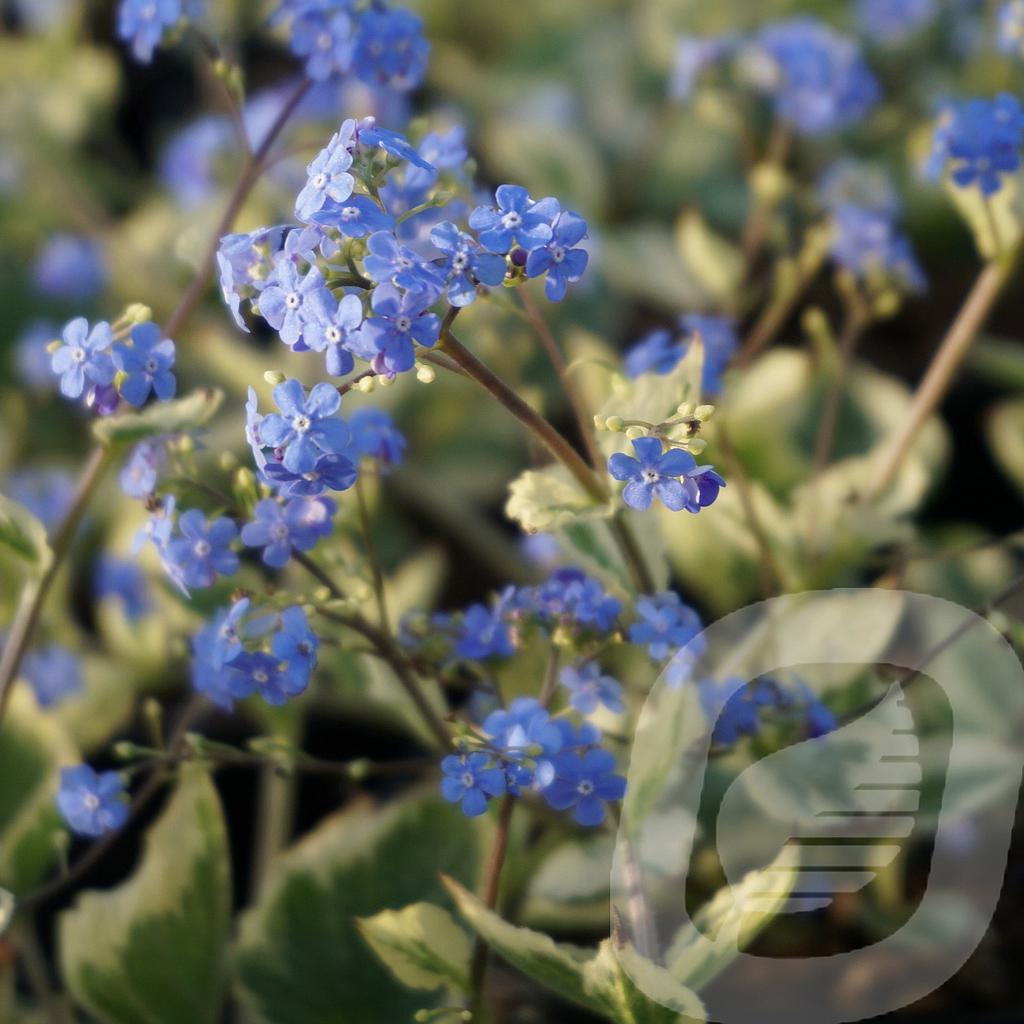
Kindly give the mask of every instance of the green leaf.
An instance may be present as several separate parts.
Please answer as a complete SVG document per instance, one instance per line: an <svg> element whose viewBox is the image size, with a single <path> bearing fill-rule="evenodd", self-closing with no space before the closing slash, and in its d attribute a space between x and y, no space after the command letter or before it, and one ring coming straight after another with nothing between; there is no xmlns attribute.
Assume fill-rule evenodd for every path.
<svg viewBox="0 0 1024 1024"><path fill-rule="evenodd" d="M710 229L699 212L690 209L680 217L676 229L676 240L680 255L686 267L707 293L715 299L718 307L728 309L735 305L738 291L742 282L743 258L736 246Z"/></svg>
<svg viewBox="0 0 1024 1024"><path fill-rule="evenodd" d="M654 303L676 316L681 309L701 308L711 303L711 298L683 262L669 230L661 225L645 224L609 235L602 253L603 267L607 279L615 281L617 290Z"/></svg>
<svg viewBox="0 0 1024 1024"><path fill-rule="evenodd" d="M467 993L470 987L469 971L472 948L469 938L447 911L433 904L419 902L397 911L386 910L372 917L358 919L357 924L361 933L374 952L404 985L417 989L434 990L441 986Z"/></svg>
<svg viewBox="0 0 1024 1024"><path fill-rule="evenodd" d="M973 233L978 250L987 259L997 258L1013 250L1021 236L1022 228L1020 213L1020 183L1016 177L1010 176L1005 179L999 192L986 198L977 187L960 188L947 176L945 183L947 191Z"/></svg>
<svg viewBox="0 0 1024 1024"><path fill-rule="evenodd" d="M10 551L24 568L33 576L40 576L47 571L52 562L52 553L48 544L45 527L35 516L20 504L0 493L0 545Z"/></svg>
<svg viewBox="0 0 1024 1024"><path fill-rule="evenodd" d="M780 884L778 867L784 866L788 869L794 866L792 850L799 848L789 847L782 851L770 867L748 873L738 885L724 887L696 913L695 918L679 931L665 957L668 970L672 976L691 988L700 990L726 968L739 952L748 947L785 904L797 875L796 870L787 870L788 884ZM755 909L751 909L751 897L756 897Z"/></svg>
<svg viewBox="0 0 1024 1024"><path fill-rule="evenodd" d="M1024 494L1024 400L1016 399L1000 403L992 412L986 425L988 439L997 461L1002 469L1020 491Z"/></svg>
<svg viewBox="0 0 1024 1024"><path fill-rule="evenodd" d="M640 957L629 947L615 951L610 940L605 940L596 952L562 943L557 943L547 935L510 924L485 906L480 900L454 881L448 879L447 884L461 914L480 936L504 959L535 981L567 999L602 1015L618 1024L674 1024L688 1020L704 1020L703 1007L697 995L678 982L664 969ZM633 977L641 979L643 990L637 987ZM624 969L623 962L629 965L630 973Z"/></svg>
<svg viewBox="0 0 1024 1024"><path fill-rule="evenodd" d="M378 810L364 805L334 816L281 856L259 901L242 916L234 958L240 996L258 1020L273 1024L374 1024L407 1020L424 999L399 986L360 936L355 919L406 906L416 900L444 901L438 872L445 871L472 883L479 862L481 834L477 825L438 797L420 795Z"/></svg>
<svg viewBox="0 0 1024 1024"><path fill-rule="evenodd" d="M177 789L148 836L140 866L130 880L111 890L84 893L59 922L60 957L63 973L73 997L103 1024L213 1024L220 1019L226 983L226 952L230 926L231 888L226 829L218 796L206 770L194 766L183 768Z"/></svg>
<svg viewBox="0 0 1024 1024"><path fill-rule="evenodd" d="M54 802L61 766L73 763L77 758L73 746L56 720L39 709L27 685L21 685L14 691L9 709L0 728L0 884L20 895L40 882L56 855L54 837L62 826Z"/></svg>
<svg viewBox="0 0 1024 1024"><path fill-rule="evenodd" d="M543 469L526 471L511 483L505 511L508 516L520 524L525 531L531 533L563 527L586 518L609 516L613 511L610 504L597 504L582 489L565 467L551 464Z"/></svg>
<svg viewBox="0 0 1024 1024"><path fill-rule="evenodd" d="M213 388L202 388L185 397L171 401L154 404L138 412L125 412L96 420L93 426L93 433L97 440L108 446L132 444L148 437L182 432L202 427L211 420L221 405L224 396L221 390Z"/></svg>

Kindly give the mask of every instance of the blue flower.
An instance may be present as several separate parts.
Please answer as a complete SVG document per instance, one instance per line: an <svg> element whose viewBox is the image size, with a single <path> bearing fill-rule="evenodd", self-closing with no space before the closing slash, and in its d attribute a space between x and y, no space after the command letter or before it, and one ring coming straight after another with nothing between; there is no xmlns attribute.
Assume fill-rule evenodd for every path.
<svg viewBox="0 0 1024 1024"><path fill-rule="evenodd" d="M637 458L616 452L609 460L608 467L610 473L616 480L627 481L623 494L624 503L639 510L649 509L656 495L671 511L685 510L695 513L714 502L724 481L709 467L698 467L692 455L680 449L673 449L663 452L661 439L645 436L632 442Z"/></svg>
<svg viewBox="0 0 1024 1024"><path fill-rule="evenodd" d="M265 286L275 282L268 276L271 269L269 253L279 250L284 230L278 226L247 234L231 234L224 236L221 240L217 255L222 295L231 312L236 325L248 333L248 329L241 314L241 301L250 298Z"/></svg>
<svg viewBox="0 0 1024 1024"><path fill-rule="evenodd" d="M357 340L353 340L352 349L362 358L366 359L377 373L392 377L413 367L415 360L414 342L429 348L436 344L440 331L440 319L426 310L433 298L415 290L402 295L393 284L385 283L374 288L372 300L373 316L364 323Z"/></svg>
<svg viewBox="0 0 1024 1024"><path fill-rule="evenodd" d="M298 351L308 346L304 342L304 332L309 324L321 323L331 317L336 307L333 297L326 287L320 270L314 266L303 277L288 253L282 253L275 261L272 279L258 296L259 313L281 337L285 344Z"/></svg>
<svg viewBox="0 0 1024 1024"><path fill-rule="evenodd" d="M811 17L798 17L764 28L746 54L747 67L757 86L774 98L777 115L804 135L820 135L846 127L864 117L878 100L880 92L878 84L854 41L839 34L821 22Z"/></svg>
<svg viewBox="0 0 1024 1024"><path fill-rule="evenodd" d="M307 167L308 182L297 197L295 212L300 221L308 222L329 203L342 204L352 195L355 179L349 171L353 161L352 155L343 145L334 144L326 146Z"/></svg>
<svg viewBox="0 0 1024 1024"><path fill-rule="evenodd" d="M432 244L446 256L441 268L447 282L447 297L452 306L465 307L475 301L477 283L494 286L502 282L506 273L506 261L503 256L482 251L473 237L461 231L449 220L435 226L430 233Z"/></svg>
<svg viewBox="0 0 1024 1024"><path fill-rule="evenodd" d="M303 6L292 23L289 42L291 52L305 59L306 74L315 81L321 82L350 69L354 41L352 20L344 11L330 8L327 4L317 3Z"/></svg>
<svg viewBox="0 0 1024 1024"><path fill-rule="evenodd" d="M719 393L723 385L722 376L739 347L739 341L735 320L729 317L713 316L697 314L687 314L680 318L680 327L688 336L699 335L704 349L704 361L702 375L702 390L709 394ZM689 346L687 342L682 349L684 355Z"/></svg>
<svg viewBox="0 0 1024 1024"><path fill-rule="evenodd" d="M622 608L619 600L607 593L598 581L589 577L581 570L571 567L564 567L555 570L544 584L520 592L515 599L516 607L535 614L552 626L558 628L585 627L607 632L614 628Z"/></svg>
<svg viewBox="0 0 1024 1024"><path fill-rule="evenodd" d="M507 254L516 246L529 251L544 245L552 240L553 234L551 223L560 211L556 200L549 198L534 202L524 187L506 184L498 187L495 194L496 207L479 206L469 216L469 224L479 235L481 243L493 253Z"/></svg>
<svg viewBox="0 0 1024 1024"><path fill-rule="evenodd" d="M211 586L219 575L229 576L235 573L239 566L238 556L230 547L237 537L237 528L231 520L222 516L209 522L200 510L192 509L181 514L177 524L179 536L170 540L166 547L167 564L174 570L173 579L180 579L184 586L203 588Z"/></svg>
<svg viewBox="0 0 1024 1024"><path fill-rule="evenodd" d="M410 90L419 85L425 74L430 47L423 34L423 24L421 19L406 9L380 9L370 8L360 18L352 62L353 71L362 80L371 86L386 86L401 90Z"/></svg>
<svg viewBox="0 0 1024 1024"><path fill-rule="evenodd" d="M491 767L491 759L486 753L477 752L462 756L449 755L440 762L443 774L440 785L442 796L451 803L460 803L463 813L471 818L486 813L489 798L503 794L506 788L504 771L499 768Z"/></svg>
<svg viewBox="0 0 1024 1024"><path fill-rule="evenodd" d="M395 218L381 208L375 200L363 195L352 195L348 200L339 205L327 203L317 212L312 215L311 220L318 225L337 229L342 235L353 238L360 238L377 231L393 231L395 227Z"/></svg>
<svg viewBox="0 0 1024 1024"><path fill-rule="evenodd" d="M369 407L359 410L348 420L351 436L351 452L354 457L366 457L375 459L384 464L393 465L401 464L407 443L405 438L397 428L391 416L385 410Z"/></svg>
<svg viewBox="0 0 1024 1024"><path fill-rule="evenodd" d="M888 215L852 205L839 207L835 214L831 253L835 262L861 280L870 282L875 277L884 276L907 291L918 291L924 289L926 281L908 238L897 231Z"/></svg>
<svg viewBox="0 0 1024 1024"><path fill-rule="evenodd" d="M113 341L112 329L107 322L99 322L90 330L86 318L78 317L66 324L62 333L63 345L52 354L51 369L61 377L60 387L62 394L69 398L81 398L87 380L99 385L108 385L114 380L115 370L109 351Z"/></svg>
<svg viewBox="0 0 1024 1024"><path fill-rule="evenodd" d="M548 785L555 776L551 760L563 747L564 737L561 730L536 698L522 697L513 701L507 709L500 709L489 714L482 724L482 731L490 739L492 747L504 758L517 763L528 761L533 765L529 780L521 774L514 780L516 785L536 784L541 787Z"/></svg>
<svg viewBox="0 0 1024 1024"><path fill-rule="evenodd" d="M282 706L291 698L303 693L308 684L308 678L302 678L297 674L289 671L287 665L275 656L261 651L243 653L231 663L231 667L241 673L245 678L267 703L273 706Z"/></svg>
<svg viewBox="0 0 1024 1024"><path fill-rule="evenodd" d="M410 291L417 291L436 297L443 287L443 281L434 267L421 259L413 250L401 245L392 233L383 231L372 234L367 241L368 253L364 260L365 273L373 280L379 282L391 282L400 288Z"/></svg>
<svg viewBox="0 0 1024 1024"><path fill-rule="evenodd" d="M110 771L98 774L88 765L61 768L60 784L56 798L57 806L62 816L72 830L79 835L95 838L122 827L127 820L129 811L122 778L117 772Z"/></svg>
<svg viewBox="0 0 1024 1024"><path fill-rule="evenodd" d="M51 391L55 388L48 345L57 337L58 330L51 323L36 320L29 324L19 335L14 343L16 368L20 378L33 389L41 391Z"/></svg>
<svg viewBox="0 0 1024 1024"><path fill-rule="evenodd" d="M271 649L274 656L286 665L286 673L291 677L293 686L300 686L303 690L317 664L319 641L316 635L309 627L305 613L302 608L297 606L285 609L281 615L281 629L273 635Z"/></svg>
<svg viewBox="0 0 1024 1024"><path fill-rule="evenodd" d="M117 35L126 42L130 42L135 59L143 63L151 63L153 52L161 42L166 31L178 23L183 15L182 0L121 0L118 12Z"/></svg>
<svg viewBox="0 0 1024 1024"><path fill-rule="evenodd" d="M325 353L326 371L332 376L343 376L351 372L354 367L354 360L348 346L363 322L363 305L359 296L350 294L342 297L334 314L320 321L307 325L304 335L305 341L311 350Z"/></svg>
<svg viewBox="0 0 1024 1024"><path fill-rule="evenodd" d="M826 210L834 213L843 206L850 205L862 207L895 219L900 211L901 205L899 196L887 172L877 164L845 157L832 164L821 178L817 191L821 203Z"/></svg>
<svg viewBox="0 0 1024 1024"><path fill-rule="evenodd" d="M897 45L904 42L934 19L938 12L935 0L858 0L858 19L865 34L881 43L892 45Z"/></svg>
<svg viewBox="0 0 1024 1024"><path fill-rule="evenodd" d="M549 242L530 251L526 264L526 277L533 278L546 274L545 289L548 299L555 302L563 300L569 283L574 283L580 280L587 266L589 255L583 248L574 248L587 234L587 225L585 220L577 214L569 211L562 211L552 225L553 237Z"/></svg>
<svg viewBox="0 0 1024 1024"><path fill-rule="evenodd" d="M205 695L216 705L226 711L232 710L236 701L247 698L255 692L255 684L249 675L233 666L244 652L240 637L238 620L248 607L248 602L239 610L241 602L237 602L230 611L221 610L192 640L192 685L196 691ZM234 613L235 621L229 621Z"/></svg>
<svg viewBox="0 0 1024 1024"><path fill-rule="evenodd" d="M344 454L349 441L349 433L346 423L333 415L340 409L341 397L332 385L325 383L316 384L307 395L300 382L293 379L278 385L273 392L274 401L283 414L271 414L264 417L258 427L262 442L272 447L284 449L283 462L285 468L295 473L305 474L313 471L321 452L329 454Z"/></svg>
<svg viewBox="0 0 1024 1024"><path fill-rule="evenodd" d="M206 657L214 668L219 669L236 659L243 651L244 618L249 612L251 601L244 597L234 602L226 614L218 616L216 629L212 634Z"/></svg>
<svg viewBox="0 0 1024 1024"><path fill-rule="evenodd" d="M635 606L638 620L629 627L629 639L631 643L647 647L648 654L656 662L662 662L681 648L690 644L701 632L703 627L698 612L683 603L675 592L665 592L660 594L640 598ZM700 652L694 648L689 648L688 653L692 656Z"/></svg>
<svg viewBox="0 0 1024 1024"><path fill-rule="evenodd" d="M94 584L97 600L115 599L120 602L126 618L132 622L137 621L150 611L152 606L149 596L149 588L144 574L135 561L104 554L98 562L94 576Z"/></svg>
<svg viewBox="0 0 1024 1024"><path fill-rule="evenodd" d="M359 472L353 462L345 455L324 454L318 458L313 469L306 473L294 473L275 461L266 461L261 472L271 486L278 488L280 495L285 498L302 497L315 497L327 490L342 491L349 489L356 481Z"/></svg>
<svg viewBox="0 0 1024 1024"><path fill-rule="evenodd" d="M55 645L42 649L28 652L23 659L20 673L31 685L38 703L41 708L52 708L66 698L82 691L83 685L81 666L78 658L67 649Z"/></svg>
<svg viewBox="0 0 1024 1024"><path fill-rule="evenodd" d="M593 714L601 704L616 715L625 711L621 684L611 676L602 674L600 666L593 661L580 666L565 666L560 675L560 683L570 693L570 705L583 716Z"/></svg>
<svg viewBox="0 0 1024 1024"><path fill-rule="evenodd" d="M626 778L615 773L615 757L607 751L595 749L582 754L568 751L554 758L555 779L541 791L546 801L555 810L574 809L574 818L579 825L595 828L604 822L606 815L605 802L622 800L626 790Z"/></svg>
<svg viewBox="0 0 1024 1024"><path fill-rule="evenodd" d="M368 117L359 122L355 130L356 141L360 147L380 148L399 161L406 161L425 171L435 171L434 166L418 152L401 133L378 127L374 118Z"/></svg>
<svg viewBox="0 0 1024 1024"><path fill-rule="evenodd" d="M64 517L73 499L75 486L71 475L64 470L55 468L24 469L11 475L4 485L4 493L30 511L44 526L49 531L53 531Z"/></svg>
<svg viewBox="0 0 1024 1024"><path fill-rule="evenodd" d="M160 401L165 401L174 396L176 389L176 379L171 369L175 361L175 346L173 341L163 338L160 329L155 323L147 322L134 326L131 332L132 346L117 344L113 350L113 360L117 369L126 375L119 384L120 395L131 404L138 407L144 404L152 390Z"/></svg>
<svg viewBox="0 0 1024 1024"><path fill-rule="evenodd" d="M760 715L763 708L775 698L767 688L756 685L744 685L742 680L728 678L719 683L709 679L702 680L698 685L700 700L705 715L713 724L712 738L714 743L731 747L743 736L753 736L761 725Z"/></svg>
<svg viewBox="0 0 1024 1024"><path fill-rule="evenodd" d="M484 660L492 657L503 658L511 657L516 651L509 635L508 628L503 619L503 610L501 606L492 610L481 604L474 604L465 611L455 649L457 657L473 660Z"/></svg>
<svg viewBox="0 0 1024 1024"><path fill-rule="evenodd" d="M33 267L33 279L36 287L42 295L50 298L81 302L96 296L107 284L107 269L103 251L98 243L88 238L63 234L52 237L38 256Z"/></svg>
<svg viewBox="0 0 1024 1024"><path fill-rule="evenodd" d="M332 531L332 519L337 506L328 498L295 497L283 505L274 499L262 499L254 509L254 520L244 525L241 532L241 540L247 547L264 547L262 559L267 566L280 569L290 561L293 550L303 552L311 550L321 539Z"/></svg>
<svg viewBox="0 0 1024 1024"><path fill-rule="evenodd" d="M992 100L978 98L947 105L942 112L933 140L933 150L928 170L936 178L949 166L953 182L961 189L976 184L984 196L994 196L1002 187L1005 176L1017 171L1021 164L1020 151L1024 135L1024 113L1018 100L1009 94L1001 94Z"/></svg>
<svg viewBox="0 0 1024 1024"><path fill-rule="evenodd" d="M161 154L159 172L161 180L173 193L179 205L186 209L195 209L215 196L217 183L216 170L224 154L230 153L234 138L230 121L227 117L207 116L197 120L174 135Z"/></svg>
<svg viewBox="0 0 1024 1024"><path fill-rule="evenodd" d="M120 473L119 480L122 489L130 498L144 499L155 491L158 481L167 461L167 437L145 438L135 446Z"/></svg>
<svg viewBox="0 0 1024 1024"><path fill-rule="evenodd" d="M1009 0L1000 7L998 18L998 44L1001 51L1018 58L1024 58L1024 0Z"/></svg>
<svg viewBox="0 0 1024 1024"><path fill-rule="evenodd" d="M664 376L672 372L680 362L685 351L685 344L666 329L657 329L647 334L626 353L624 360L624 368L627 375L633 379L649 372Z"/></svg>

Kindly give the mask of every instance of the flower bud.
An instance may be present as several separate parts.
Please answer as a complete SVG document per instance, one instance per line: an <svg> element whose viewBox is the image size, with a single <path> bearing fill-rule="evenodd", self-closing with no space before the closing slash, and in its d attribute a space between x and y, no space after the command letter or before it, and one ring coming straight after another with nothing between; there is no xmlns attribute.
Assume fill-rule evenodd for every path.
<svg viewBox="0 0 1024 1024"><path fill-rule="evenodd" d="M151 321L153 316L151 308L143 303L131 303L125 310L122 319L135 324L139 324Z"/></svg>
<svg viewBox="0 0 1024 1024"><path fill-rule="evenodd" d="M610 431L618 433L623 431L626 428L622 417L615 415L605 418L605 428Z"/></svg>
<svg viewBox="0 0 1024 1024"><path fill-rule="evenodd" d="M703 404L696 407L693 414L696 419L702 422L709 420L714 415L715 409L714 405Z"/></svg>
<svg viewBox="0 0 1024 1024"><path fill-rule="evenodd" d="M599 414L593 415L593 421L595 429L601 431L609 429L605 418Z"/></svg>
<svg viewBox="0 0 1024 1024"><path fill-rule="evenodd" d="M376 382L377 378L373 376L362 377L357 383L356 386L360 392L368 394L373 392L376 386Z"/></svg>
<svg viewBox="0 0 1024 1024"><path fill-rule="evenodd" d="M229 451L225 451L221 453L219 460L219 465L222 471L227 472L231 472L236 469L239 465L237 458L233 452Z"/></svg>
<svg viewBox="0 0 1024 1024"><path fill-rule="evenodd" d="M638 426L630 426L626 431L626 437L630 440L634 440L646 436L646 432L645 428Z"/></svg>
<svg viewBox="0 0 1024 1024"><path fill-rule="evenodd" d="M694 415L692 402L684 402L678 406L677 411L678 416L687 419L691 418Z"/></svg>
<svg viewBox="0 0 1024 1024"><path fill-rule="evenodd" d="M689 441L687 446L690 452L694 455L699 455L707 448L707 441L702 438L694 438Z"/></svg>
<svg viewBox="0 0 1024 1024"><path fill-rule="evenodd" d="M416 368L416 372L417 380L422 383L427 384L433 383L436 378L436 373L433 367L423 363L417 363Z"/></svg>
<svg viewBox="0 0 1024 1024"><path fill-rule="evenodd" d="M265 381L272 386L276 386L282 384L287 379L285 374L279 371L268 370L264 372L263 376Z"/></svg>
<svg viewBox="0 0 1024 1024"><path fill-rule="evenodd" d="M394 382L396 378L383 374L373 378L381 388L385 388L391 386Z"/></svg>

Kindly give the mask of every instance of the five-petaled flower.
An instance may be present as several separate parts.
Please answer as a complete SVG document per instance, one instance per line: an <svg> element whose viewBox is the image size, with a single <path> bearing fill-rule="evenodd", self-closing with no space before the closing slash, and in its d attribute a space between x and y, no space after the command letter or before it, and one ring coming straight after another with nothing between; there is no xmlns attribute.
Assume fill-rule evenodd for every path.
<svg viewBox="0 0 1024 1024"><path fill-rule="evenodd" d="M124 794L124 782L119 773L111 771L98 774L89 766L84 764L62 769L56 801L60 813L71 829L79 835L95 838L120 828L126 821L129 813L127 801Z"/></svg>
<svg viewBox="0 0 1024 1024"><path fill-rule="evenodd" d="M155 323L147 322L135 326L131 332L132 346L117 344L113 350L113 360L116 367L124 375L119 384L120 395L133 406L142 406L153 391L161 402L172 398L176 390L176 381L172 370L175 360L175 343L169 339L163 338L160 329Z"/></svg>
<svg viewBox="0 0 1024 1024"><path fill-rule="evenodd" d="M349 171L353 161L351 153L344 146L334 142L320 152L307 168L307 184L298 195L295 208L296 215L302 222L308 222L329 203L338 204L344 203L352 195L355 179Z"/></svg>
<svg viewBox="0 0 1024 1024"><path fill-rule="evenodd" d="M63 344L53 354L51 362L52 371L61 376L60 387L62 394L69 398L79 398L82 394L87 380L98 385L108 385L114 380L115 368L109 350L113 342L113 336L110 324L100 321L90 330L86 318L78 317L66 324L62 333Z"/></svg>
<svg viewBox="0 0 1024 1024"><path fill-rule="evenodd" d="M680 449L663 450L662 441L653 437L642 437L632 441L637 458L618 452L609 459L608 470L615 479L627 482L623 492L623 501L631 507L640 510L649 509L656 495L671 511L686 510L695 513L713 503L725 481L709 466L698 466L692 455Z"/></svg>
<svg viewBox="0 0 1024 1024"><path fill-rule="evenodd" d="M239 559L231 546L237 537L237 528L231 520L222 516L208 522L202 511L191 509L181 514L177 526L180 536L172 538L166 545L165 554L168 565L175 571L175 581L179 580L186 587L204 588L211 586L219 575L228 576L238 571Z"/></svg>
<svg viewBox="0 0 1024 1024"><path fill-rule="evenodd" d="M426 311L434 296L416 290L402 293L391 283L383 283L374 288L372 300L373 316L367 319L351 346L356 354L369 361L376 372L391 377L411 369L415 362L415 343L429 348L436 344L440 331L440 321L437 315Z"/></svg>
<svg viewBox="0 0 1024 1024"><path fill-rule="evenodd" d="M469 219L470 226L479 233L480 242L493 253L507 254L516 246L527 251L535 249L551 241L553 234L551 224L560 211L558 201L550 197L535 202L531 199L526 189L520 186L505 184L498 187L495 194L496 207L479 206L473 211Z"/></svg>
<svg viewBox="0 0 1024 1024"><path fill-rule="evenodd" d="M320 539L332 531L332 518L337 506L331 499L320 497L294 497L284 505L273 499L262 499L255 507L253 520L242 527L241 540L246 546L263 548L262 561L272 568L282 568L290 561L293 551L305 552L314 548Z"/></svg>
<svg viewBox="0 0 1024 1024"><path fill-rule="evenodd" d="M321 452L332 454L343 454L349 442L349 432L345 422L334 415L340 407L341 397L336 388L326 383L317 384L310 390L308 398L300 382L293 379L284 382L273 389L273 398L281 412L264 416L260 424L260 439L267 446L283 449L283 465L293 473L304 474L314 470Z"/></svg>
<svg viewBox="0 0 1024 1024"><path fill-rule="evenodd" d="M491 759L488 754L478 751L464 756L450 755L444 758L441 764L443 775L440 785L442 796L451 803L460 803L463 813L471 817L480 816L486 812L489 798L503 794L506 788L505 774L503 770L491 766Z"/></svg>
<svg viewBox="0 0 1024 1024"><path fill-rule="evenodd" d="M545 289L548 299L557 302L564 298L568 284L579 281L586 269L589 257L586 249L574 247L587 236L587 225L585 220L577 214L570 211L562 211L553 224L553 237L544 245L530 251L526 264L526 275L532 279L546 274Z"/></svg>
<svg viewBox="0 0 1024 1024"><path fill-rule="evenodd" d="M541 791L549 805L556 810L572 809L577 823L586 827L595 827L603 823L606 815L605 802L622 800L626 790L626 778L615 773L615 758L611 753L600 749L593 749L581 754L570 750L554 757L555 779Z"/></svg>

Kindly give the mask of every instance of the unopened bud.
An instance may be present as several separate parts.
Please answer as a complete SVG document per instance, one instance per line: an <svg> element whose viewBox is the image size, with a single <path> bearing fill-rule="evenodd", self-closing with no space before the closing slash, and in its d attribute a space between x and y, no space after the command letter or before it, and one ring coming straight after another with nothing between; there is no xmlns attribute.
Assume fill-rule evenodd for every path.
<svg viewBox="0 0 1024 1024"><path fill-rule="evenodd" d="M638 426L631 426L626 431L626 437L630 440L634 440L646 436L646 432L645 428Z"/></svg>
<svg viewBox="0 0 1024 1024"><path fill-rule="evenodd" d="M693 414L696 419L702 422L704 422L711 419L715 411L715 406L706 404L696 407Z"/></svg>
<svg viewBox="0 0 1024 1024"><path fill-rule="evenodd" d="M416 376L418 381L425 384L429 384L434 382L436 378L436 372L433 367L423 363L418 363L416 367Z"/></svg>
<svg viewBox="0 0 1024 1024"><path fill-rule="evenodd" d="M396 378L384 374L374 378L376 380L380 387L385 388L391 386L394 382Z"/></svg>
<svg viewBox="0 0 1024 1024"><path fill-rule="evenodd" d="M195 450L195 440L191 435L185 434L181 434L176 440L173 447L176 452L183 455L192 454Z"/></svg>
<svg viewBox="0 0 1024 1024"><path fill-rule="evenodd" d="M593 415L593 422L595 429L601 431L608 430L606 418L599 414Z"/></svg>
<svg viewBox="0 0 1024 1024"><path fill-rule="evenodd" d="M237 458L233 452L229 451L223 451L219 459L219 464L222 471L227 472L231 472L236 469L239 465Z"/></svg>
<svg viewBox="0 0 1024 1024"><path fill-rule="evenodd" d="M677 414L684 419L688 419L692 417L694 412L692 403L688 402L684 402L677 407Z"/></svg>
<svg viewBox="0 0 1024 1024"><path fill-rule="evenodd" d="M63 344L62 340L58 339L55 339L47 345L47 352L51 355L61 348Z"/></svg>
<svg viewBox="0 0 1024 1024"><path fill-rule="evenodd" d="M360 392L368 394L373 392L376 386L376 377L372 376L368 376L360 379L357 383L356 387Z"/></svg>
<svg viewBox="0 0 1024 1024"><path fill-rule="evenodd" d="M623 431L626 428L622 417L617 415L613 415L605 419L605 428L609 431L618 433Z"/></svg>
<svg viewBox="0 0 1024 1024"><path fill-rule="evenodd" d="M264 372L263 376L265 381L272 386L276 386L282 384L287 379L285 374L279 371L269 370Z"/></svg>
<svg viewBox="0 0 1024 1024"><path fill-rule="evenodd" d="M151 321L153 316L152 310L149 306L142 303L132 303L126 308L122 319L132 323L139 324Z"/></svg>
<svg viewBox="0 0 1024 1024"><path fill-rule="evenodd" d="M694 438L689 441L687 446L690 452L695 455L701 454L707 448L707 441L702 438Z"/></svg>

